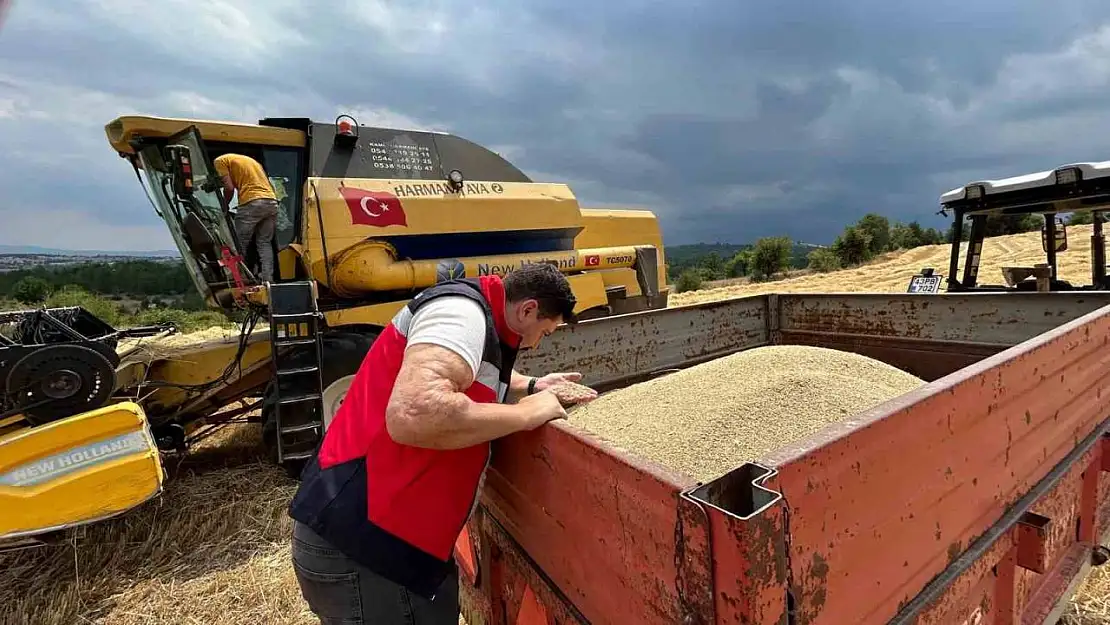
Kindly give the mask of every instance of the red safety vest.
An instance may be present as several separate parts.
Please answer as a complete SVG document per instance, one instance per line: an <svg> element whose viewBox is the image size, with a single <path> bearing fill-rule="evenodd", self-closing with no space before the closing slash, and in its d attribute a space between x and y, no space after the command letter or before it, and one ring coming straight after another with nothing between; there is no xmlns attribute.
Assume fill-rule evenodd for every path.
<svg viewBox="0 0 1110 625"><path fill-rule="evenodd" d="M458 450L434 450L398 444L388 435L384 415L407 344L406 334L417 308L438 297L458 294L480 302L486 314L486 344L476 380L464 393L475 402L504 402L520 339L504 322L505 294L500 276L444 282L425 290L401 310L373 343L324 437L317 455L305 466L301 484L288 512L358 563L417 593L430 598L454 565L452 555L454 544L475 506L490 454L489 442Z"/></svg>

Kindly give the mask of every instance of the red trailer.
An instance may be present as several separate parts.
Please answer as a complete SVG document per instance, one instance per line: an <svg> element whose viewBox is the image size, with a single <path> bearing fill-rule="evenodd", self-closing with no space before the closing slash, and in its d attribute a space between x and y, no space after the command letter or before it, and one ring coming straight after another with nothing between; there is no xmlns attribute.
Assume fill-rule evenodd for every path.
<svg viewBox="0 0 1110 625"><path fill-rule="evenodd" d="M1110 292L1072 293L904 295L764 295L642 314L587 322L559 332L518 364L522 370L582 370L592 385L604 390L765 344L805 344L852 351L885 361L927 380L929 384L704 484L616 449L563 423L508 437L496 445L482 500L458 545L464 615L470 625L554 623L820 625L1053 623L1082 576L1109 555L1101 544L1110 526L1110 442Z"/></svg>

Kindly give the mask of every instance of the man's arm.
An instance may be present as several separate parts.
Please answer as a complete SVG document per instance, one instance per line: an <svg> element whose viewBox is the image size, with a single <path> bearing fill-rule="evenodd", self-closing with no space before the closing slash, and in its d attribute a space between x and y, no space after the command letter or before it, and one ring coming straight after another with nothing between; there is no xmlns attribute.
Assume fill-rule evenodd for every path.
<svg viewBox="0 0 1110 625"><path fill-rule="evenodd" d="M234 186L229 175L223 175L222 177L224 198L225 202L230 206L232 198L235 192Z"/></svg>
<svg viewBox="0 0 1110 625"><path fill-rule="evenodd" d="M386 410L386 424L388 433L396 442L411 446L438 449L458 449L489 441L522 430L535 428L553 419L567 416L558 399L551 393L535 394L515 404L481 403L473 401L463 393L472 381L472 372L466 361L453 351L435 344L425 343L411 346L407 350Z"/></svg>
<svg viewBox="0 0 1110 625"><path fill-rule="evenodd" d="M533 377L521 374L514 369L511 374L508 392L508 397L509 401L515 402L528 395L528 386Z"/></svg>

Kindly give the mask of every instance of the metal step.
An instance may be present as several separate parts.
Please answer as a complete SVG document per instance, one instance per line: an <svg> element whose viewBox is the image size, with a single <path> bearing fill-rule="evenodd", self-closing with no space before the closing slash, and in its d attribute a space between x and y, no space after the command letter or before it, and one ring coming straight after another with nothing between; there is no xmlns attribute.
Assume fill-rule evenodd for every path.
<svg viewBox="0 0 1110 625"><path fill-rule="evenodd" d="M300 425L284 427L280 430L282 434L291 434L311 430L322 426L324 424L319 421L315 421Z"/></svg>
<svg viewBox="0 0 1110 625"><path fill-rule="evenodd" d="M314 452L308 451L285 452L285 436L301 432L313 432L316 439L321 434L324 409L321 373L322 363L320 332L324 323L318 307L317 296L314 283L303 281L271 284L269 291L270 340L274 354L272 365L275 394L274 417L277 434L278 459L280 463L311 458ZM283 426L287 410L297 410L296 425ZM310 348L292 353L283 346L304 346ZM307 403L311 406L307 409L293 408L291 404L303 406ZM308 359L292 362L287 361L295 357ZM304 376L292 379L288 376Z"/></svg>
<svg viewBox="0 0 1110 625"><path fill-rule="evenodd" d="M295 339L279 338L274 337L273 343L280 346L295 345L308 345L315 344L316 340L313 338L299 338Z"/></svg>
<svg viewBox="0 0 1110 625"><path fill-rule="evenodd" d="M297 375L319 371L319 367L312 365L309 366L278 370L276 374L280 376L293 375Z"/></svg>
<svg viewBox="0 0 1110 625"><path fill-rule="evenodd" d="M318 393L307 393L309 394L293 395L288 397L280 398L277 403L280 405L290 404L316 400L321 400L322 396Z"/></svg>

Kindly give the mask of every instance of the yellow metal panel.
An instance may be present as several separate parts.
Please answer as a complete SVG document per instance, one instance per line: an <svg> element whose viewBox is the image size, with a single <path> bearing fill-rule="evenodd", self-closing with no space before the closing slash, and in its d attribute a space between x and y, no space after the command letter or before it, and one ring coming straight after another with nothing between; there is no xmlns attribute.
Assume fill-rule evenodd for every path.
<svg viewBox="0 0 1110 625"><path fill-rule="evenodd" d="M197 125L203 140L291 147L302 147L306 145L306 139L303 132L295 130L262 126L254 124L146 116L122 116L108 123L104 128L112 148L118 152L134 153L128 142L136 136L159 138L166 138L186 129L191 125Z"/></svg>
<svg viewBox="0 0 1110 625"><path fill-rule="evenodd" d="M577 300L574 313L578 314L588 309L607 305L608 301L605 289L605 284L600 271L567 276Z"/></svg>
<svg viewBox="0 0 1110 625"><path fill-rule="evenodd" d="M333 256L372 237L565 228L580 228L582 224L577 201L568 186L563 184L491 182L477 181L466 183L463 193L451 193L446 183L403 180L310 178L305 187L304 237L307 259L317 277L323 276L322 253L318 212L322 214L328 256ZM404 224L397 223L380 227L353 222L360 209L356 206L354 213L340 192L341 187L389 194L396 197L404 214Z"/></svg>
<svg viewBox="0 0 1110 625"><path fill-rule="evenodd" d="M361 306L340 310L331 310L323 313L325 320L330 327L339 327L358 324L382 327L388 324L395 314L411 300L405 299L386 303Z"/></svg>
<svg viewBox="0 0 1110 625"><path fill-rule="evenodd" d="M150 361L148 379L175 384L195 385L217 380L234 360L238 345L238 333L234 330L230 338L218 338L184 347L170 348ZM216 386L218 390L239 380L240 369L245 377L254 369L269 362L271 355L268 330L264 328L255 330L248 340L248 345L239 364L227 380ZM197 392L171 386L155 389L143 402L147 409L153 415L183 403ZM133 360L141 357L137 353Z"/></svg>
<svg viewBox="0 0 1110 625"><path fill-rule="evenodd" d="M666 263L663 240L658 221L652 211L628 209L592 209L583 208L581 212L585 228L575 238L575 248L633 245L652 245L658 250L659 288L661 293L667 291Z"/></svg>
<svg viewBox="0 0 1110 625"><path fill-rule="evenodd" d="M160 493L164 477L159 455L142 409L133 402L122 402L34 428L23 429L0 440L0 538L12 538L104 519L137 506Z"/></svg>
<svg viewBox="0 0 1110 625"><path fill-rule="evenodd" d="M279 251L277 257L277 268L279 278L283 280L292 280L296 275L296 269L299 253L298 246L291 245Z"/></svg>
<svg viewBox="0 0 1110 625"><path fill-rule="evenodd" d="M636 297L642 295L642 291L639 285L635 269L621 268L597 272L604 281L605 286L610 287L621 286L625 287L625 297Z"/></svg>
<svg viewBox="0 0 1110 625"><path fill-rule="evenodd" d="M323 313L328 326L335 328L350 325L371 325L381 327L387 325L396 313L411 300L405 299L386 303L362 306L339 310L331 310ZM578 303L574 312L579 313L589 308L606 305L605 283L601 276L602 272L567 276ZM635 283L635 275L633 271L633 281Z"/></svg>
<svg viewBox="0 0 1110 625"><path fill-rule="evenodd" d="M432 286L444 272L454 278L475 277L486 275L504 275L526 264L551 263L564 272L584 271L633 266L636 259L636 249L632 246L535 253L419 261L398 260L391 246L382 242L369 241L332 258L331 288L341 295L356 296L367 292L417 289Z"/></svg>

